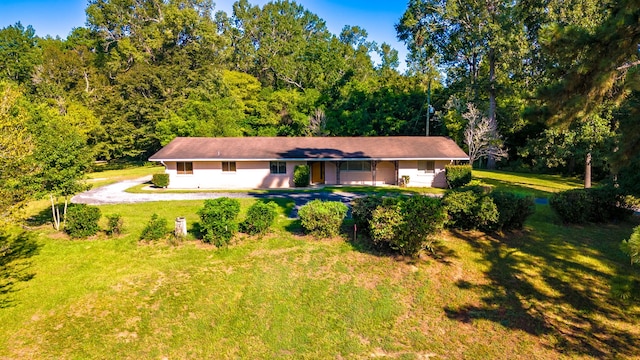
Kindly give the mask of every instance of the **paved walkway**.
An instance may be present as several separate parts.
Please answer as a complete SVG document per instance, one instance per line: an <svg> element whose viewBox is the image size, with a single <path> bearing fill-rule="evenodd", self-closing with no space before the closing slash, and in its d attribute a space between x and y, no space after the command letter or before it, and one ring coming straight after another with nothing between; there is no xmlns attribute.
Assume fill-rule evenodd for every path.
<svg viewBox="0 0 640 360"><path fill-rule="evenodd" d="M345 192L329 193L325 192L309 193L279 193L257 194L246 192L237 192L229 193L219 192L169 193L129 193L124 190L151 180L151 175L134 180L128 180L100 187L78 194L71 199L71 203L79 203L93 205L137 203L159 201L188 200L200 200L224 197L237 198L278 199L291 199L296 203L293 211L290 217L297 217L297 210L303 205L312 200L319 199L327 201L340 201L348 205L354 199L364 195Z"/></svg>

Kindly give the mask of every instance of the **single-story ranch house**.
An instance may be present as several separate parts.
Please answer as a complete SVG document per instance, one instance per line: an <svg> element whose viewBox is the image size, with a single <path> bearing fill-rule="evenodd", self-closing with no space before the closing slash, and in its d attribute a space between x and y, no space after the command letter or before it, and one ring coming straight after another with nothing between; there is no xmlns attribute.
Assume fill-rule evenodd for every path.
<svg viewBox="0 0 640 360"><path fill-rule="evenodd" d="M292 188L294 168L298 165L309 165L311 172L311 184L348 185L398 185L404 175L409 176L409 186L432 187L447 187L444 172L445 165L456 162L469 160L468 155L451 139L444 137L403 137L255 137L233 138L202 138L182 137L176 138L155 154L148 160L161 162L170 176L169 188L180 189L239 189L262 188Z"/></svg>

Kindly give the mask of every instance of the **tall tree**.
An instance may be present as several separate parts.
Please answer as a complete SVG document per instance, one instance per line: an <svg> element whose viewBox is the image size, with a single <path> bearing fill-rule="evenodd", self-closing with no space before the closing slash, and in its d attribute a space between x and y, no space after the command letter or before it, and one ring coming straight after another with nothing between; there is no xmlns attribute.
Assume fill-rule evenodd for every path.
<svg viewBox="0 0 640 360"><path fill-rule="evenodd" d="M0 227L9 220L17 208L33 196L35 192L32 181L32 174L37 168L36 164L32 159L33 152L35 147L34 140L27 126L32 116L32 109L30 104L17 86L5 80L0 80Z"/></svg>
<svg viewBox="0 0 640 360"><path fill-rule="evenodd" d="M38 43L38 39L35 35L35 31L32 26L25 27L19 22L14 25L9 26L0 30L0 79L7 79L22 84L28 83L35 66L40 63L41 53Z"/></svg>

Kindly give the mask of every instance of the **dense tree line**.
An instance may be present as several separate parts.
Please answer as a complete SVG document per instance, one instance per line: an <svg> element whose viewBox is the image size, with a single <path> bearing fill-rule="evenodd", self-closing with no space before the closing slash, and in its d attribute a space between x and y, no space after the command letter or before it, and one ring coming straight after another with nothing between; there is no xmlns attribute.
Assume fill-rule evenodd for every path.
<svg viewBox="0 0 640 360"><path fill-rule="evenodd" d="M72 191L42 176L29 176L56 168L83 171L94 160L144 159L176 136L356 136L425 134L426 119L430 114L429 134L450 136L464 147L470 118L484 117L494 151L485 152L486 165L517 169L579 173L592 167L598 175L620 174L619 181L638 192L638 181L628 174L639 173L638 106L639 1L548 0L544 1L462 0L411 0L396 26L398 36L410 49L406 73L398 73L398 53L388 45L369 41L366 30L354 24L333 35L322 19L291 0L273 1L259 8L246 0L236 1L231 14L216 11L212 0L91 0L86 8L87 26L74 29L65 39L39 38L33 28L19 23L0 29L0 122L1 180L2 201L14 204L28 192L22 184L34 184L31 192L48 191L63 195ZM78 153L83 163L66 166L61 155ZM373 63L371 54L379 54L380 63ZM434 113L426 107L429 94ZM472 108L482 113L478 116L467 113Z"/></svg>

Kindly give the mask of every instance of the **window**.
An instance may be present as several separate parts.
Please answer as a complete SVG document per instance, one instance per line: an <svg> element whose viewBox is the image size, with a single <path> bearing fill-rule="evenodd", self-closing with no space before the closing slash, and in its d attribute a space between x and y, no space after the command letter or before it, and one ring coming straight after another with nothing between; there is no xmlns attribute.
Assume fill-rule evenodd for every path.
<svg viewBox="0 0 640 360"><path fill-rule="evenodd" d="M222 162L222 171L225 172L236 172L236 162Z"/></svg>
<svg viewBox="0 0 640 360"><path fill-rule="evenodd" d="M419 160L418 163L418 171L420 171L426 173L434 173L435 171L435 161L431 160Z"/></svg>
<svg viewBox="0 0 640 360"><path fill-rule="evenodd" d="M345 161L340 164L340 171L361 171L359 172L371 171L371 162L369 161Z"/></svg>
<svg viewBox="0 0 640 360"><path fill-rule="evenodd" d="M271 161L270 164L270 170L271 174L286 174L286 162L282 161Z"/></svg>
<svg viewBox="0 0 640 360"><path fill-rule="evenodd" d="M191 162L177 162L177 174L193 174L193 163Z"/></svg>

